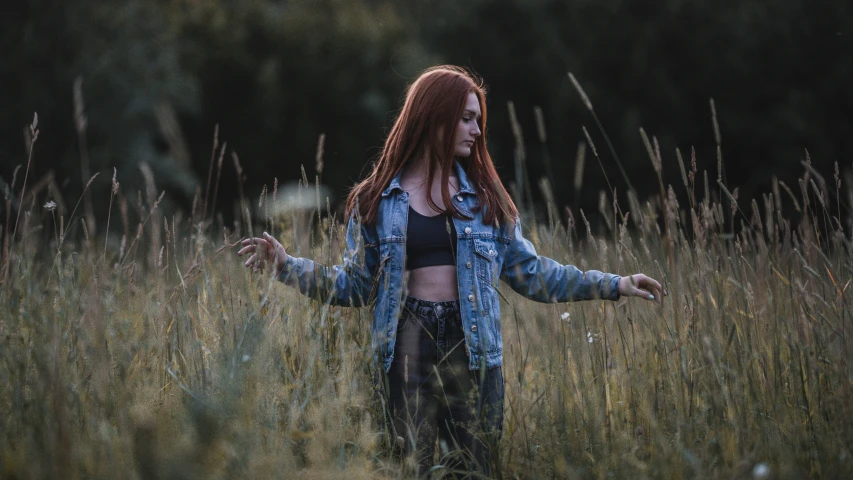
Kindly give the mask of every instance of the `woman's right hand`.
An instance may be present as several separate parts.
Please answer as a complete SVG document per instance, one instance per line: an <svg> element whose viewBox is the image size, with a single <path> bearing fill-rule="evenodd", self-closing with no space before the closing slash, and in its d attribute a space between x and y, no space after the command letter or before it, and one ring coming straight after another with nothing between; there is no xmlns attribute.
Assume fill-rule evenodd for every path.
<svg viewBox="0 0 853 480"><path fill-rule="evenodd" d="M283 246L274 238L264 231L263 238L257 237L244 239L241 244L245 246L236 253L240 256L247 254L252 254L244 265L248 268L252 268L256 272L260 270L262 272L267 262L271 262L274 274L278 275L285 264L287 260L287 255Z"/></svg>
<svg viewBox="0 0 853 480"><path fill-rule="evenodd" d="M668 294L662 287L658 281L641 273L619 278L618 291L621 296L635 296L643 298L647 300L662 302L663 296Z"/></svg>

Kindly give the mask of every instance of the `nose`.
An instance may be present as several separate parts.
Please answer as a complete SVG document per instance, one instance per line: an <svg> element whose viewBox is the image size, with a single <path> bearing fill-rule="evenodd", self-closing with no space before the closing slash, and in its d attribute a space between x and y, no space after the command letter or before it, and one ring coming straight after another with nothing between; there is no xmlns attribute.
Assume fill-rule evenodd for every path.
<svg viewBox="0 0 853 480"><path fill-rule="evenodd" d="M473 122L473 126L471 131L471 135L475 137L479 136L481 135L481 131L477 122Z"/></svg>

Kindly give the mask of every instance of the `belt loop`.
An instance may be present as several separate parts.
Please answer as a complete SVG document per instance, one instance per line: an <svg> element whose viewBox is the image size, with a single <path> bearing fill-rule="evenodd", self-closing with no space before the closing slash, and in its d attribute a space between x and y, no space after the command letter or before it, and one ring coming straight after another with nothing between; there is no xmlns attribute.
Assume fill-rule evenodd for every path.
<svg viewBox="0 0 853 480"><path fill-rule="evenodd" d="M404 302L404 304L409 313L413 315L418 315L418 309L419 303L417 299L413 297L409 297L407 296Z"/></svg>

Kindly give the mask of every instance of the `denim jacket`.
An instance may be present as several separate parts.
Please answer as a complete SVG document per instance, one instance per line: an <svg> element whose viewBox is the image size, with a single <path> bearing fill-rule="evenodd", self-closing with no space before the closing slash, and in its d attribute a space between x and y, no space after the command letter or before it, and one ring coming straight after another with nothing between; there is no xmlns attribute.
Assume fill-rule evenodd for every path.
<svg viewBox="0 0 853 480"><path fill-rule="evenodd" d="M537 302L552 303L592 299L618 300L618 276L594 270L583 272L571 265L562 265L548 257L538 256L532 244L522 236L520 220L499 226L484 225L481 211L474 213L472 209L477 206L477 194L458 161L455 166L461 190L453 197L460 211L473 220L453 219L457 234L457 281L462 323L470 356L469 369L479 369L484 361L486 369L502 365L502 344L498 279L502 280L518 293ZM343 306L374 306L372 332L374 353L387 371L392 364L398 321L405 298L404 274L407 225L409 208L408 193L401 189L399 173L383 192L375 225L362 224L355 214L349 220L346 233L346 247L342 264L330 267L321 265L309 259L289 256L279 275L279 280L298 289L303 294L330 305Z"/></svg>

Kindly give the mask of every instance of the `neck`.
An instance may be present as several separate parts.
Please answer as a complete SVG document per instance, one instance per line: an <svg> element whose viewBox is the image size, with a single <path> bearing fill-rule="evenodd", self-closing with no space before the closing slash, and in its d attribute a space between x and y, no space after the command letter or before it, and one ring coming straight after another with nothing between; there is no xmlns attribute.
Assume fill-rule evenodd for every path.
<svg viewBox="0 0 853 480"><path fill-rule="evenodd" d="M404 169L404 175L414 178L421 178L425 180L427 179L428 169L428 163L430 160L430 154L428 148L422 152L411 158L410 160ZM440 167L437 167L433 173L433 180L441 180L442 171ZM455 177L455 171L451 166L450 177Z"/></svg>

